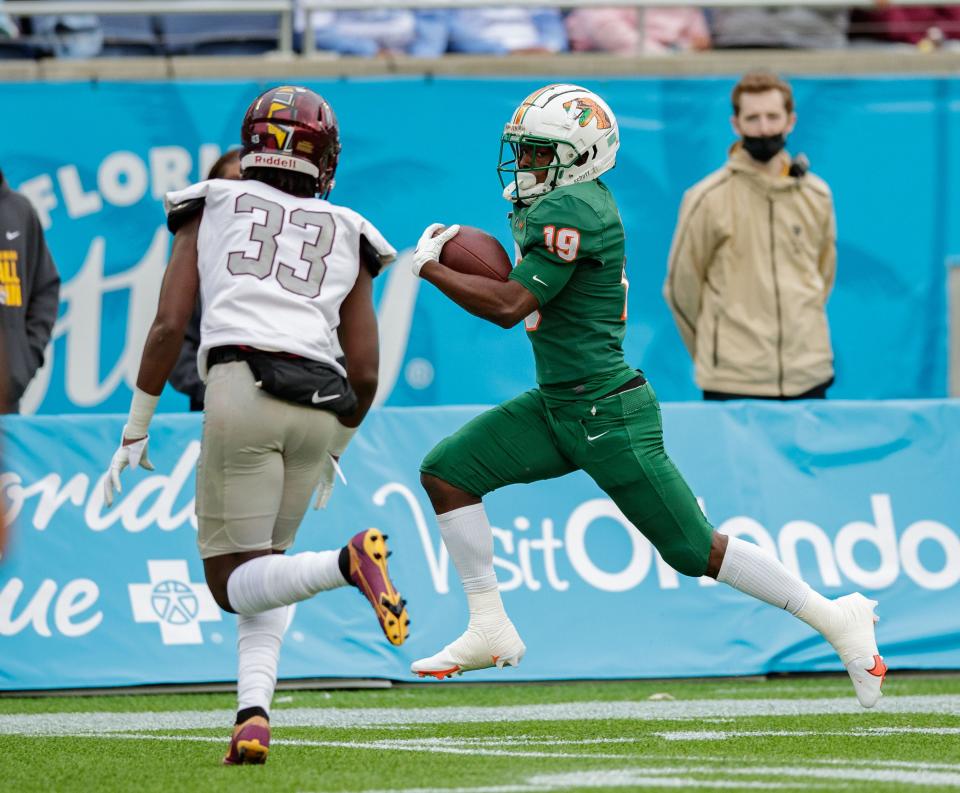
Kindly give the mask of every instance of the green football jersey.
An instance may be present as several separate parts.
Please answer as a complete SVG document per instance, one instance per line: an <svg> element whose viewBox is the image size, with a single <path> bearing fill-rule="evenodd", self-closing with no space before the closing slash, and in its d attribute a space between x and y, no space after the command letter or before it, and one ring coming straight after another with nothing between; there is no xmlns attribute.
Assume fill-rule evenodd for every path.
<svg viewBox="0 0 960 793"><path fill-rule="evenodd" d="M537 298L540 308L524 320L534 351L538 384L546 397L561 400L592 399L618 387L637 375L625 362L622 348L626 323L627 281L625 275L624 229L613 196L602 182L590 181L554 189L527 206L515 208L510 217L518 261L509 278L522 284Z"/></svg>

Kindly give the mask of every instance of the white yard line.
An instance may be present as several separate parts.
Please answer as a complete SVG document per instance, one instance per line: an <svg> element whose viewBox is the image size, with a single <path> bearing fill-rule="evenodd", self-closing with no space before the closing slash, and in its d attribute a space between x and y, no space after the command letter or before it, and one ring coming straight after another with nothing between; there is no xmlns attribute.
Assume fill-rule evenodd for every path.
<svg viewBox="0 0 960 793"><path fill-rule="evenodd" d="M809 790L829 787L824 785L812 785L807 781L792 783L755 781L755 782L716 780L707 780L691 778L663 776L643 776L634 772L625 772L623 780L600 784L578 777L567 782L560 779L549 783L447 788L413 788L397 790L368 790L361 793L545 793L572 788L600 788L623 787L634 789L653 788L722 789L736 789L779 790L796 789Z"/></svg>
<svg viewBox="0 0 960 793"><path fill-rule="evenodd" d="M847 698L812 699L697 700L654 702L641 701L581 702L528 706L400 708L288 708L276 710L272 716L277 727L353 728L401 725L528 722L532 721L683 720L721 717L792 716L853 714L865 712L852 696ZM220 728L232 722L235 714L230 710L194 711L162 712L109 712L18 714L0 714L0 734L73 735L91 733ZM954 715L960 712L960 695L891 697L883 699L871 712L894 714L916 713Z"/></svg>
<svg viewBox="0 0 960 793"><path fill-rule="evenodd" d="M769 776L806 777L835 780L865 781L906 785L923 785L941 788L960 788L960 772L927 771L916 769L905 770L881 768L818 768L798 765L785 767L775 766L752 766L745 768L725 768L719 773L740 776Z"/></svg>
<svg viewBox="0 0 960 793"><path fill-rule="evenodd" d="M388 750L427 753L530 758L627 760L635 762L666 761L698 762L698 766L681 769L665 769L670 772L703 773L722 773L754 775L760 773L745 760L746 767L723 769L724 761L715 756L608 754L588 752L540 752L523 749L493 748L522 742L515 740L460 738L453 737L374 741L343 741L296 739L274 739L271 745L383 751ZM833 778L837 775L829 766L845 766L839 779L849 772L853 779L871 779L900 782L916 777L918 772L945 772L932 775L937 781L929 783L960 787L960 764L841 759L809 759L809 775ZM108 733L100 735L85 733L75 737L99 739L213 743L227 743L226 736L168 735L153 733ZM580 742L555 739L530 739L525 745L563 745L587 743L644 743L642 739L588 739ZM816 733L803 731L799 734L822 735L851 735L843 732ZM645 773L663 773L663 769L644 769ZM921 774L922 778L929 779L929 774ZM784 736L795 734L783 731Z"/></svg>
<svg viewBox="0 0 960 793"><path fill-rule="evenodd" d="M806 790L827 788L834 789L830 786L798 780L794 782L780 782L710 779L683 775L692 770L685 768L639 768L596 772L589 771L533 776L524 783L508 785L484 785L472 787L447 787L366 790L362 793L537 793L562 790L572 788L623 788L640 789L650 787L664 788L711 789L747 789L770 790L798 789Z"/></svg>
<svg viewBox="0 0 960 793"><path fill-rule="evenodd" d="M632 760L635 756L628 754L618 754L547 752L487 748L480 746L461 746L456 738L442 742L432 739L401 741L386 740L380 741L332 741L301 739L271 739L271 746L279 745L372 750L381 752L385 750L410 752L486 756L563 759L593 759ZM161 735L150 733L109 733L97 735L87 733L77 736L99 739L169 741L180 742L215 742L227 744L227 737L181 735Z"/></svg>
<svg viewBox="0 0 960 793"><path fill-rule="evenodd" d="M859 737L884 737L905 734L940 735L960 735L960 727L925 727L880 726L840 731L808 730L749 730L699 731L659 731L652 734L669 741L717 741L741 738L762 737L854 736Z"/></svg>
<svg viewBox="0 0 960 793"><path fill-rule="evenodd" d="M927 785L943 789L960 788L960 773L953 774L929 771L876 769L824 768L800 765L792 766L754 766L732 768L696 766L652 767L581 771L553 774L541 774L530 777L524 783L509 785L482 785L470 787L426 788L410 788L401 790L373 789L362 793L537 793L575 788L605 789L610 788L642 789L647 787L702 789L772 789L799 788L805 790L825 788L833 791L850 781L863 781L904 786ZM755 780L742 779L751 776L790 777L781 781ZM708 773L713 778L703 778ZM810 780L826 780L818 783Z"/></svg>
<svg viewBox="0 0 960 793"><path fill-rule="evenodd" d="M960 789L960 765L898 761L855 760L834 758L787 766L753 765L748 761L738 761L735 766L714 757L603 754L588 752L546 752L494 747L521 743L525 745L562 745L574 743L639 743L633 739L589 739L577 742L546 737L540 739L512 736L504 739L434 738L369 741L333 741L294 739L279 739L272 742L274 746L298 746L383 751L397 751L503 757L631 761L635 763L666 762L674 765L604 770L600 769L531 776L525 783L512 785L372 791L363 793L534 793L574 788L644 788L648 787L740 789L828 788L832 790L846 782L871 782L904 786L925 785L942 789ZM99 739L216 743L226 745L226 737L125 732L100 734L84 733L77 737ZM819 733L804 731L757 731L751 734L851 734L841 732ZM742 777L774 777L783 781L746 779Z"/></svg>

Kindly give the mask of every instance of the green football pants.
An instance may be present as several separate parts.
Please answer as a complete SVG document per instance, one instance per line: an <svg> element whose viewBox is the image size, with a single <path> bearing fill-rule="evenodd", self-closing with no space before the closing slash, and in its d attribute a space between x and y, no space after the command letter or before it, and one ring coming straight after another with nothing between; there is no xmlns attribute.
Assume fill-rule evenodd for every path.
<svg viewBox="0 0 960 793"><path fill-rule="evenodd" d="M650 383L594 401L548 406L539 389L533 389L478 416L440 443L425 457L420 470L478 497L510 484L533 482L558 477L580 469L587 473L613 500L630 522L648 538L666 562L683 575L700 576L706 572L713 530L686 483L664 449L660 408Z"/></svg>

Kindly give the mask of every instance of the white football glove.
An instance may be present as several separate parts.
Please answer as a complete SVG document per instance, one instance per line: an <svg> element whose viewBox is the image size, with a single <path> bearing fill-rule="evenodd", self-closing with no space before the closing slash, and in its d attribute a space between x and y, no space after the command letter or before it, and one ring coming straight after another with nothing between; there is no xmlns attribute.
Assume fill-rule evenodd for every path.
<svg viewBox="0 0 960 793"><path fill-rule="evenodd" d="M321 466L321 473L314 504L314 510L325 508L332 494L337 475L346 486L347 482L339 464L338 459L331 454L327 454L327 458Z"/></svg>
<svg viewBox="0 0 960 793"><path fill-rule="evenodd" d="M112 505L114 497L114 492L118 493L122 492L120 473L128 465L135 468L139 466L150 471L154 470L154 465L149 461L147 447L149 435L125 446L121 440L121 445L114 454L104 481L104 492L105 502L108 507Z"/></svg>
<svg viewBox="0 0 960 793"><path fill-rule="evenodd" d="M438 261L444 244L457 234L461 228L458 224L450 226L436 236L433 235L440 229L444 228L443 224L435 223L427 227L420 238L412 258L412 268L415 275L419 277L421 268L429 261Z"/></svg>

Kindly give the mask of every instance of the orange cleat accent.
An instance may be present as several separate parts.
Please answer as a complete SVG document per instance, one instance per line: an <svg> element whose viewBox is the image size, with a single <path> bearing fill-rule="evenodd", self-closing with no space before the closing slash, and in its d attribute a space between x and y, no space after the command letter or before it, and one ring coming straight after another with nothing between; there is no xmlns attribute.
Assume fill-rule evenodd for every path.
<svg viewBox="0 0 960 793"><path fill-rule="evenodd" d="M432 671L424 671L418 672L418 677L422 678L426 676L431 676L439 680L443 680L448 677L452 677L456 674L461 673L461 669L459 666L455 666L448 669Z"/></svg>
<svg viewBox="0 0 960 793"><path fill-rule="evenodd" d="M874 655L874 666L866 671L870 674L881 679L881 684L885 678L888 668L883 661L882 657L878 655Z"/></svg>
<svg viewBox="0 0 960 793"><path fill-rule="evenodd" d="M414 661L411 665L411 672L422 677L428 674L439 679L476 670L494 667L501 669L506 665L517 666L522 659L526 649L514 626L505 616L499 624L475 626L472 621L464 634L432 656Z"/></svg>

